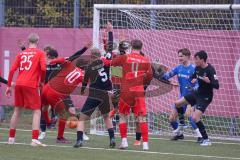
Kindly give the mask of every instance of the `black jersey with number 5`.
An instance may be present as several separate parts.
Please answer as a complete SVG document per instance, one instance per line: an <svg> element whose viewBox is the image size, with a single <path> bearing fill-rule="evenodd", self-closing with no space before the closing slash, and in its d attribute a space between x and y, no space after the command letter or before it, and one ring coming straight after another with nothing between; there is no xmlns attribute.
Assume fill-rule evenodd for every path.
<svg viewBox="0 0 240 160"><path fill-rule="evenodd" d="M86 87L89 80L90 80L90 89L96 89L103 90L107 90L107 91L112 89L112 84L110 80L109 73L109 67L104 65L104 62L100 59L95 61L94 61L87 67L85 71L84 80L82 84L82 91L85 90Z"/></svg>

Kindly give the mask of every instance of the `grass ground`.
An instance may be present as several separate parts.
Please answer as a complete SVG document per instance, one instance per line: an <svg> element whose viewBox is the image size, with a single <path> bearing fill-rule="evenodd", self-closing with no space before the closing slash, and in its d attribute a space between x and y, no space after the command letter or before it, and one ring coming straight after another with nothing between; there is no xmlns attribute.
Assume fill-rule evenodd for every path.
<svg viewBox="0 0 240 160"><path fill-rule="evenodd" d="M31 132L24 130L18 130L16 136L16 140L17 144L11 145L6 144L8 136L8 130L6 129L0 128L0 160L77 160L75 159L82 160L113 160L147 160L145 159L157 160L161 159L166 160L216 160L220 159L227 160L231 160L240 159L240 143L238 142L225 141L223 142L215 141L212 146L208 147L201 147L193 141L191 140L173 142L163 138L150 138L150 151L142 151L142 147L136 147L132 145L134 138L129 136L129 146L128 150L110 149L108 147L109 142L108 137L104 136L90 136L90 140L85 142L84 147L76 149L72 147L76 137L75 133L71 132L67 132L65 136L70 139L73 143L68 145L60 145L55 143L56 133L55 131L47 132L47 138L42 142L48 145L47 147L33 147L29 146L31 138ZM117 137L117 143L119 144L120 137Z"/></svg>

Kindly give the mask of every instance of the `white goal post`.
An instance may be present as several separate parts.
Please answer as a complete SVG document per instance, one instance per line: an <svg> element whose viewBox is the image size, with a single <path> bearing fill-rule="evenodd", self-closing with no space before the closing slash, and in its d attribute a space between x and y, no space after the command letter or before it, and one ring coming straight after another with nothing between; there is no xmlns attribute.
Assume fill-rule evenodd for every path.
<svg viewBox="0 0 240 160"><path fill-rule="evenodd" d="M106 22L110 20L113 24L113 34L115 43L122 36L129 40L135 38L143 40L143 51L153 62L157 59L160 59L160 62L169 67L170 69L178 65L177 51L182 48L189 48L193 56L196 51L205 50L209 55L209 62L215 66L220 82L220 90L215 92L214 99L204 116L203 120L206 125L207 131L212 138L231 139L240 140L240 92L237 87L236 80L239 80L239 73L234 73L240 70L235 68L240 50L238 46L240 46L240 28L239 24L240 10L240 4L206 5L128 5L94 4L93 29L93 43L95 47L102 48L102 44L103 32ZM173 132L168 121L168 117L171 111L171 106L175 100L179 99L179 92L178 88L174 88L173 90L165 94L147 98L149 130L151 134L158 135L169 135ZM97 134L106 132L101 118L91 119L91 125L90 134ZM128 123L129 126L128 133L134 133L134 124L131 117ZM192 136L194 133L190 126L185 131L186 134Z"/></svg>

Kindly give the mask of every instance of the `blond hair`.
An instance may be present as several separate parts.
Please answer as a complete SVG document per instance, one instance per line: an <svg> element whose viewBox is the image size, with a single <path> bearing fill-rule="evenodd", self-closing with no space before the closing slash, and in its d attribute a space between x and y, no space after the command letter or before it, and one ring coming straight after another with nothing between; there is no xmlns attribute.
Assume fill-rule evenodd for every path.
<svg viewBox="0 0 240 160"><path fill-rule="evenodd" d="M35 44L39 41L39 37L38 34L35 33L31 33L28 37L29 44L30 43Z"/></svg>

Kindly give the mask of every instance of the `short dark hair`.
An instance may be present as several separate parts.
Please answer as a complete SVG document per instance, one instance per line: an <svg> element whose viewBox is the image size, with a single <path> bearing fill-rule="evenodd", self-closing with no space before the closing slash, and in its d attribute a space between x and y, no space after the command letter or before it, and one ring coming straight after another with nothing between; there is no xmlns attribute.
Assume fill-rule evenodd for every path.
<svg viewBox="0 0 240 160"><path fill-rule="evenodd" d="M50 49L51 50L55 48L51 45L46 45L43 50L45 50L43 51L47 53Z"/></svg>
<svg viewBox="0 0 240 160"><path fill-rule="evenodd" d="M142 41L140 40L134 39L136 40L132 40L131 43L132 49L139 50L141 50L143 45Z"/></svg>
<svg viewBox="0 0 240 160"><path fill-rule="evenodd" d="M191 53L189 49L185 48L178 50L178 54L181 53L185 56L186 56L190 57L191 55Z"/></svg>
<svg viewBox="0 0 240 160"><path fill-rule="evenodd" d="M203 59L206 63L206 61L208 57L207 53L205 52L207 51L202 50L198 52L193 56L196 57L194 58L199 57L199 59Z"/></svg>
<svg viewBox="0 0 240 160"><path fill-rule="evenodd" d="M125 51L131 47L131 45L129 41L123 40L125 41L121 41L119 44L118 49L121 55L122 54L126 54L126 52Z"/></svg>
<svg viewBox="0 0 240 160"><path fill-rule="evenodd" d="M58 54L57 50L53 49L49 49L51 50L48 50L47 55L48 56L55 58L59 57L58 56Z"/></svg>

